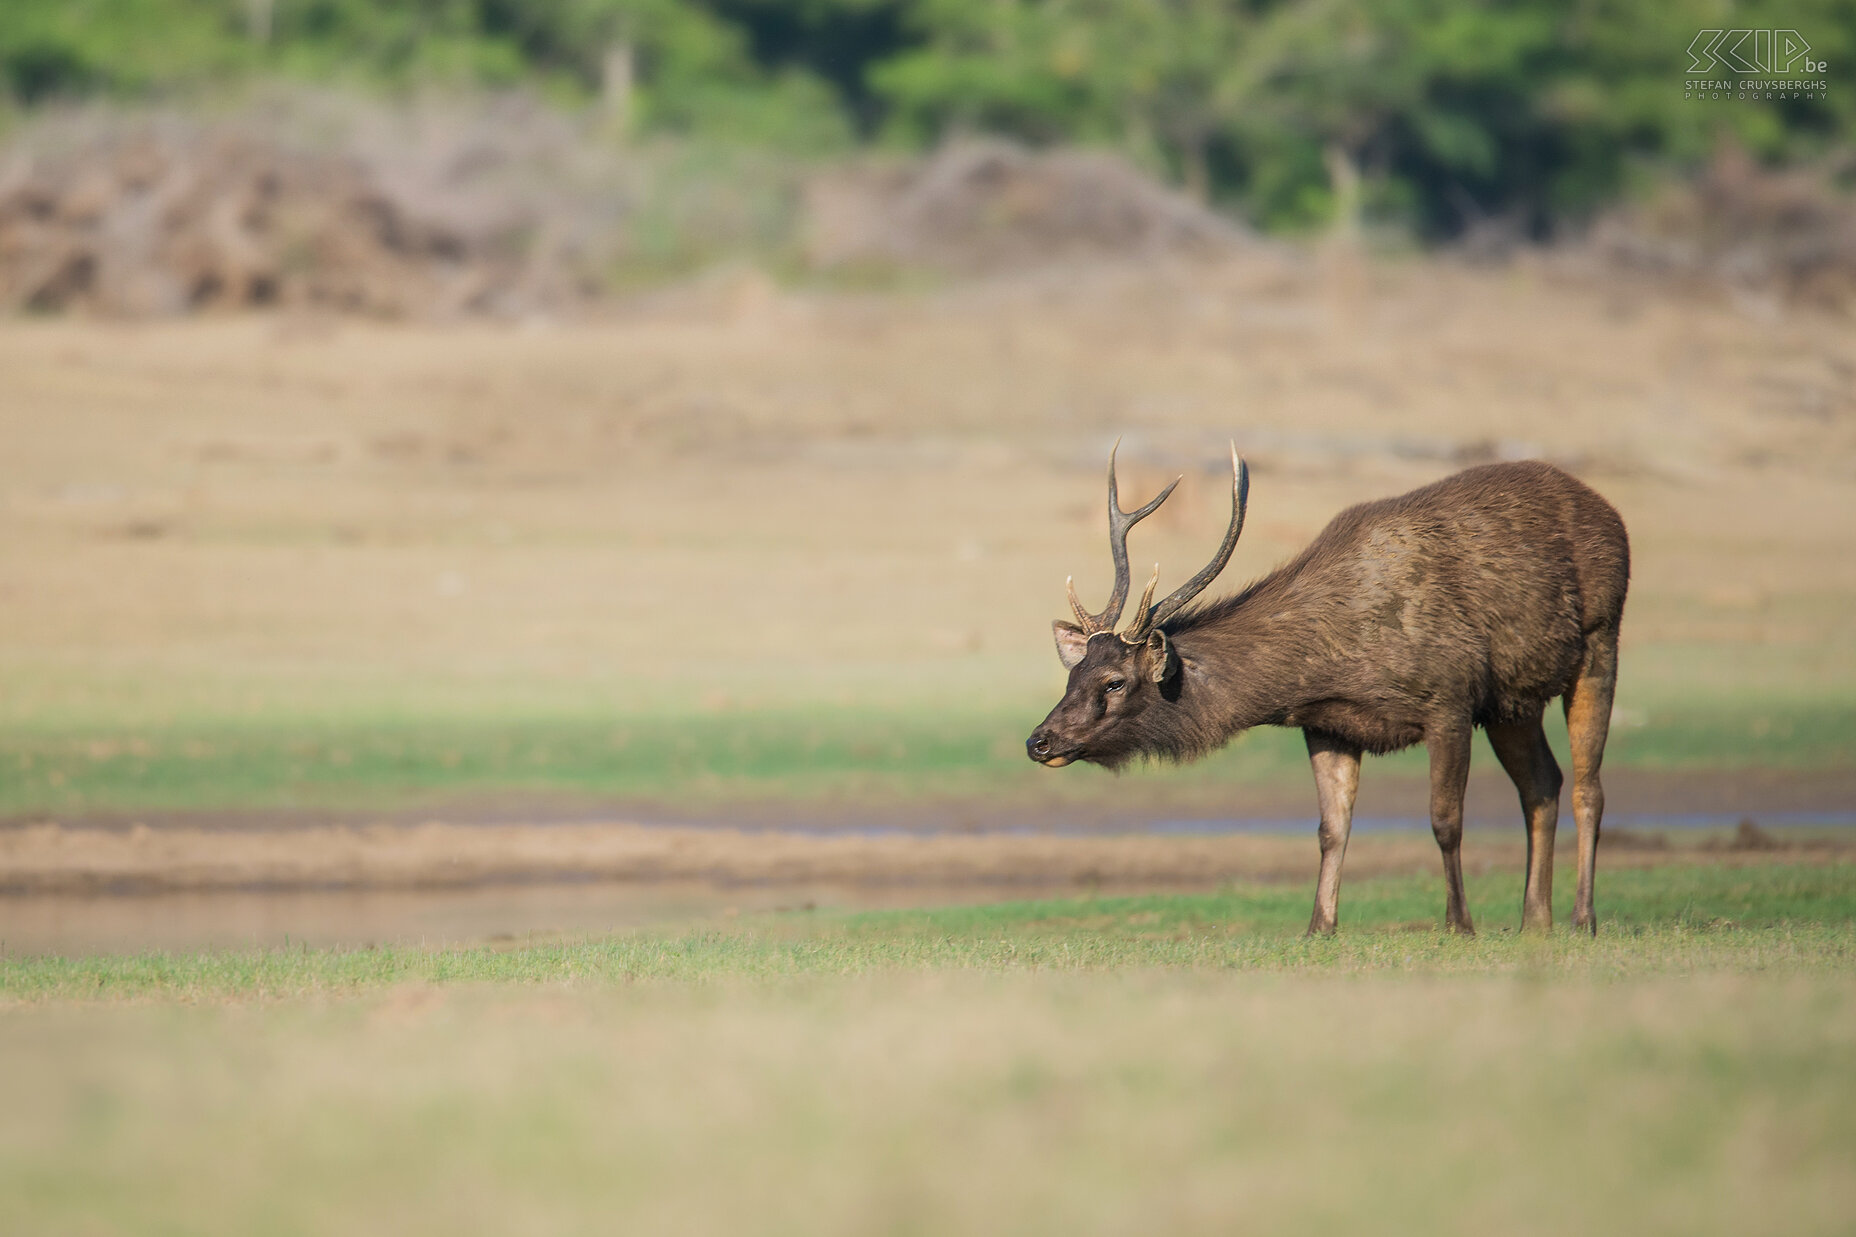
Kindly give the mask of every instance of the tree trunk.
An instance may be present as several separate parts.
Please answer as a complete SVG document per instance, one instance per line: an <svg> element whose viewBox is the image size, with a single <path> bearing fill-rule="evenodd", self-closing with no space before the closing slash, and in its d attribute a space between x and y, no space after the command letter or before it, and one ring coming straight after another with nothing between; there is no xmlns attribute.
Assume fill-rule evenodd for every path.
<svg viewBox="0 0 1856 1237"><path fill-rule="evenodd" d="M1183 141L1181 155L1185 190L1194 201L1202 205L1208 203L1210 198L1209 171L1205 141L1202 135L1195 134Z"/></svg>
<svg viewBox="0 0 1856 1237"><path fill-rule="evenodd" d="M248 34L252 41L261 45L268 44L272 37L274 8L274 0L247 0L245 4Z"/></svg>
<svg viewBox="0 0 1856 1237"><path fill-rule="evenodd" d="M633 97L635 81L634 56L632 45L627 41L620 40L609 45L603 57L601 86L603 107L611 124L622 132L629 130L633 117Z"/></svg>
<svg viewBox="0 0 1856 1237"><path fill-rule="evenodd" d="M1332 227L1335 238L1349 243L1358 242L1361 229L1362 201L1361 176L1357 162L1349 151L1338 143L1330 143L1324 148L1323 157L1329 177L1334 204Z"/></svg>

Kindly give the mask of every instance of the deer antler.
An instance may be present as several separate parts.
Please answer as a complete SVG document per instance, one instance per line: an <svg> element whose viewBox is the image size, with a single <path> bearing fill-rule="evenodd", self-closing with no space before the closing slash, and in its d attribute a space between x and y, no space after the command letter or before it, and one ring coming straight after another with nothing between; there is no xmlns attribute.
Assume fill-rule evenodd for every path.
<svg viewBox="0 0 1856 1237"><path fill-rule="evenodd" d="M1107 474L1110 548L1116 574L1116 581L1107 606L1099 614L1090 614L1083 607L1074 589L1073 577L1066 581L1069 601L1083 631L1087 634L1113 630L1124 609L1131 581L1126 546L1127 533L1138 522L1158 509L1183 478L1177 478L1150 502L1130 513L1119 508L1115 461L1120 441L1119 437L1111 451Z"/></svg>
<svg viewBox="0 0 1856 1237"><path fill-rule="evenodd" d="M1141 615L1148 613L1159 581L1160 567L1156 561L1152 573L1141 598L1135 608L1137 623ZM1130 638L1130 643L1134 642L1134 638Z"/></svg>
<svg viewBox="0 0 1856 1237"><path fill-rule="evenodd" d="M1146 606L1154 585L1149 585L1148 592L1128 629L1120 637L1130 645L1144 640L1153 629L1171 617L1203 591L1226 566L1242 531L1247 506L1248 480L1247 464L1239 457L1234 442L1231 446L1233 478L1233 507L1231 521L1223 542L1209 563L1189 580L1150 610Z"/></svg>

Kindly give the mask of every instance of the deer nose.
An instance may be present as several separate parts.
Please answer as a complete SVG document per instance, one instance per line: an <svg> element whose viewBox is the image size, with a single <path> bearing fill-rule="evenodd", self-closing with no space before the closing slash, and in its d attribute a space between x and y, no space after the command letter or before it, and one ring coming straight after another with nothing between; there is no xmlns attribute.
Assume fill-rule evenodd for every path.
<svg viewBox="0 0 1856 1237"><path fill-rule="evenodd" d="M1049 757L1051 753L1051 744L1048 736L1044 731L1040 730L1033 733L1027 741L1027 753L1032 760L1041 762Z"/></svg>

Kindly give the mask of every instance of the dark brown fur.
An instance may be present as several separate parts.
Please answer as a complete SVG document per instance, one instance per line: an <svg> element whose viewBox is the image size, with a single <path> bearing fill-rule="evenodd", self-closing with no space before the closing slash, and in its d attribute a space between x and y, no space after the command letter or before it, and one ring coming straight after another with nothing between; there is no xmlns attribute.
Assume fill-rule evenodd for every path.
<svg viewBox="0 0 1856 1237"><path fill-rule="evenodd" d="M1130 645L1111 632L1088 636L1080 645L1065 697L1028 741L1033 759L1053 765L1080 759L1115 767L1139 755L1184 761L1204 755L1253 725L1284 725L1305 730L1322 800L1323 874L1311 931L1331 930L1337 917L1338 879L1361 752L1387 753L1424 741L1432 756L1433 826L1445 856L1449 927L1471 932L1457 858L1470 731L1482 727L1520 791L1529 824L1530 862L1524 925L1550 925L1551 850L1561 776L1540 729L1545 703L1564 697L1573 744L1582 869L1575 923L1595 928L1590 883L1603 796L1597 781L1616 670L1616 645L1629 575L1627 535L1617 512L1592 489L1551 465L1526 461L1473 468L1407 494L1343 510L1299 556L1236 594L1177 614L1158 628L1161 636Z"/></svg>

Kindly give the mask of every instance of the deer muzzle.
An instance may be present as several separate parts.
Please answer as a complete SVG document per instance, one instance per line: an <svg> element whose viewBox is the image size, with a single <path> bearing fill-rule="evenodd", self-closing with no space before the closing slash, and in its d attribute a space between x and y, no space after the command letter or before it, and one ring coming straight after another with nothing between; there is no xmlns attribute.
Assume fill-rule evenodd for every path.
<svg viewBox="0 0 1856 1237"><path fill-rule="evenodd" d="M1027 739L1026 745L1028 757L1035 762L1051 768L1059 768L1071 763L1074 758L1074 752L1057 751L1051 735L1047 728L1041 727Z"/></svg>

